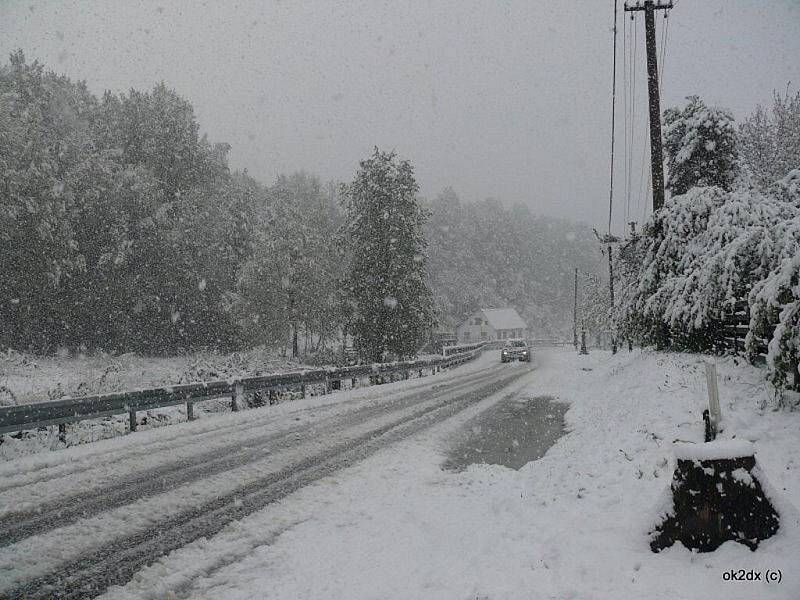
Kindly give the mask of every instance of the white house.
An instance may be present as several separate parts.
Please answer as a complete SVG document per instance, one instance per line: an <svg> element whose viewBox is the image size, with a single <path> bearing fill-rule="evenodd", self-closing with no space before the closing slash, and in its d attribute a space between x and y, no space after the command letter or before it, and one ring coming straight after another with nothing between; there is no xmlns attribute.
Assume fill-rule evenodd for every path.
<svg viewBox="0 0 800 600"><path fill-rule="evenodd" d="M473 314L456 328L456 333L459 343L467 343L485 340L496 340L522 338L528 338L528 326L514 308L503 308L501 309L480 309Z"/></svg>

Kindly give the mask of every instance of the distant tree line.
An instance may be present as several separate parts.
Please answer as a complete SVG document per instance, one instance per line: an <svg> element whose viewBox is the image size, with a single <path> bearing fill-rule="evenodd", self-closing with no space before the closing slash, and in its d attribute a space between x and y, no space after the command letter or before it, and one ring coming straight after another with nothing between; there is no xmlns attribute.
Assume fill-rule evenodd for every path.
<svg viewBox="0 0 800 600"><path fill-rule="evenodd" d="M638 234L621 246L618 257L620 282L615 321L621 336L667 348L719 352L730 350L726 325L735 311L744 304L749 315L748 354L753 360L766 345L769 378L778 388L793 387L800 390L800 280L800 94L775 94L772 109L759 108L737 128L729 111L708 106L698 97L690 97L686 106L664 112L664 138L668 170L667 189L673 194Z"/></svg>
<svg viewBox="0 0 800 600"><path fill-rule="evenodd" d="M477 309L509 306L516 308L526 321L533 336L546 337L554 336L571 338L574 288L574 271L577 267L582 275L602 273L601 257L596 239L588 226L575 224L570 221L534 215L525 205L506 206L493 199L476 202L462 202L452 189L447 189L427 205L432 215L426 226L426 235L430 244L429 279L443 327L453 327ZM607 313L611 305L607 303L601 308Z"/></svg>
<svg viewBox="0 0 800 600"><path fill-rule="evenodd" d="M364 358L414 355L438 321L448 328L477 307L512 305L544 329L567 329L573 267L592 270L597 261L588 230L557 220L536 217L521 207L508 208L495 201L462 204L450 189L431 202L420 199L411 164L379 149L362 162L350 184L325 183L305 172L279 176L272 185L263 185L244 172L232 172L227 163L228 144L212 144L201 133L192 105L162 83L150 90L94 96L84 84L54 73L16 51L0 71L0 346L48 354L58 349L166 354L204 348L226 350L267 343L314 349L346 333L354 335Z"/></svg>

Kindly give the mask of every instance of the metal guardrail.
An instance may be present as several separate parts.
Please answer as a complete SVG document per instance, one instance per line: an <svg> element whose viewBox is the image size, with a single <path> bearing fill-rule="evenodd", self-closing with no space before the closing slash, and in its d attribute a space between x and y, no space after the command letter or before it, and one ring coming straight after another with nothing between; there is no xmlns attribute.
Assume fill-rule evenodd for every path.
<svg viewBox="0 0 800 600"><path fill-rule="evenodd" d="M563 340L555 338L535 338L530 340L530 345L533 347L553 347L573 345L573 341L569 340Z"/></svg>
<svg viewBox="0 0 800 600"><path fill-rule="evenodd" d="M470 352L478 349L483 350L498 347L498 341L493 340L491 341L484 341L467 344L448 346L442 347L442 356L447 357L466 352Z"/></svg>
<svg viewBox="0 0 800 600"><path fill-rule="evenodd" d="M0 408L0 434L35 429L49 425L59 425L62 432L64 424L125 413L129 413L129 431L136 431L136 412L182 404L187 404L187 418L193 420L193 403L200 401L230 396L232 410L237 411L244 401L246 392L299 390L304 398L307 385L324 384L326 393L340 389L342 380L350 379L353 386L361 378L370 377L370 383L376 383L385 376L400 373L407 379L412 371L417 371L420 377L426 369L434 373L441 369L458 365L473 359L481 352L486 344L479 344L477 348L448 356L410 361L353 366L331 369L320 369L220 381L203 382L156 388L72 398Z"/></svg>

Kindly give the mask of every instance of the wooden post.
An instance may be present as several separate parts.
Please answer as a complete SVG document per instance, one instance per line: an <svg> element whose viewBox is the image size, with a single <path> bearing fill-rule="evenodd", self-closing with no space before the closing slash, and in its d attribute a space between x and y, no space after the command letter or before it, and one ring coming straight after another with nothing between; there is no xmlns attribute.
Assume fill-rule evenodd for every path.
<svg viewBox="0 0 800 600"><path fill-rule="evenodd" d="M719 430L719 426L721 421L721 411L719 401L718 387L717 380L716 368L714 363L707 361L705 363L705 369L707 384L709 408L709 415L712 431L712 439L715 438Z"/></svg>
<svg viewBox="0 0 800 600"><path fill-rule="evenodd" d="M134 433L137 429L137 425L136 412L135 410L129 410L129 431Z"/></svg>
<svg viewBox="0 0 800 600"><path fill-rule="evenodd" d="M238 412L240 407L240 403L243 402L243 397L244 393L243 386L238 380L234 384L234 393L231 400L231 408L232 412Z"/></svg>
<svg viewBox="0 0 800 600"><path fill-rule="evenodd" d="M306 386L307 385L303 384L301 386L301 398L305 399L306 397Z"/></svg>
<svg viewBox="0 0 800 600"><path fill-rule="evenodd" d="M191 401L187 401L187 420L191 421L194 420L194 413L193 409L194 403Z"/></svg>
<svg viewBox="0 0 800 600"><path fill-rule="evenodd" d="M60 442L65 443L66 443L66 423L59 423L58 426L58 438Z"/></svg>
<svg viewBox="0 0 800 600"><path fill-rule="evenodd" d="M351 389L355 389L357 386L358 382L358 378L351 378Z"/></svg>

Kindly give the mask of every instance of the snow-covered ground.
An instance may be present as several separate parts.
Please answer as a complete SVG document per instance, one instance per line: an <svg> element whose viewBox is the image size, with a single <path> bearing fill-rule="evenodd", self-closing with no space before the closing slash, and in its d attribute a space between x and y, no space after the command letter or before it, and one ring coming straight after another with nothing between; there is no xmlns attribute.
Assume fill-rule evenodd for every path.
<svg viewBox="0 0 800 600"><path fill-rule="evenodd" d="M430 598L477 599L526 598L571 599L782 598L796 600L800 595L800 528L794 506L800 505L800 414L758 409L766 397L762 371L729 359L718 361L725 436L754 441L760 467L774 490L782 519L780 532L754 552L729 541L714 553L698 554L677 545L657 555L650 552L647 533L663 503L674 465L672 441L701 442L705 387L701 357L647 352L616 355L597 351L579 358L570 350L543 350L517 398L551 395L571 405L566 417L569 431L543 458L515 471L499 466L475 465L458 474L441 470L446 449L467 420L501 398L500 394L429 430L394 445L348 469L321 480L232 525L213 538L189 544L138 573L126 587L109 589L106 598L282 598ZM724 581L723 573L731 569L782 570L782 583Z"/></svg>
<svg viewBox="0 0 800 600"><path fill-rule="evenodd" d="M228 354L204 352L171 357L145 357L134 354L112 355L39 357L10 350L0 353L0 405L33 403L63 398L188 383L280 373L310 367L292 359L280 356L276 351L260 348ZM125 434L128 429L128 415L122 414L98 419L87 420L68 425L64 441L59 439L57 427L11 434L0 434L0 462L31 454L65 448ZM139 429L143 430L188 420L184 405L141 411L138 415ZM201 419L207 416L230 411L229 400L210 400L195 404L195 418ZM310 386L309 393L313 395L322 391L316 386Z"/></svg>
<svg viewBox="0 0 800 600"><path fill-rule="evenodd" d="M0 353L0 387L5 388L4 396L7 403L22 404L52 400L67 396L88 395L206 380L223 379L247 375L258 375L296 369L299 363L262 348L229 354L197 353L171 357L145 357L130 353L116 356L108 355L87 355L40 357L9 350Z"/></svg>
<svg viewBox="0 0 800 600"><path fill-rule="evenodd" d="M16 512L31 529L14 533L16 542L0 546L0 596L33 577L59 572L77 556L90 556L118 540L124 561L127 540L141 532L166 540L175 534L160 524L250 484L260 485L281 468L293 469L303 457L336 456L335 446L396 420L475 387L521 373L512 384L410 436L375 437L377 451L360 461L343 458L323 476L212 534L182 546L135 573L127 585L106 590L106 599L199 598L333 598L574 599L777 598L796 600L800 595L800 526L794 506L800 505L800 414L758 408L767 400L762 371L732 359L718 360L725 437L751 440L782 517L781 530L755 552L729 541L714 553L698 554L677 545L657 555L650 552L648 532L660 515L674 465L673 441L702 442L705 377L700 356L642 352L578 356L570 349L541 349L531 372L525 364L500 365L494 351L467 365L432 377L354 390L142 432L59 451L23 457L0 464L0 528L13 533ZM515 471L501 466L474 465L459 473L441 469L448 449L463 438L465 424L496 403L520 401L550 395L568 404L567 432L542 458ZM724 581L723 574L730 569L782 570L782 583ZM72 497L60 510L39 510ZM235 510L239 496L220 510Z"/></svg>

